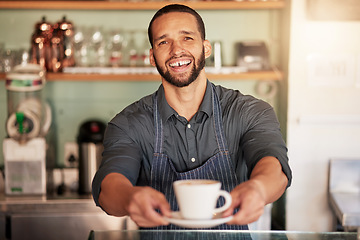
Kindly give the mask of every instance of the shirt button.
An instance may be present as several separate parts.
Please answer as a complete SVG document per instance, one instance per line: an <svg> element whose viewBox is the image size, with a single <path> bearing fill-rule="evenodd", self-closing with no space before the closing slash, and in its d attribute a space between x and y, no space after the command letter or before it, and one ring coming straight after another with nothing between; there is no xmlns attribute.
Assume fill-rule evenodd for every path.
<svg viewBox="0 0 360 240"><path fill-rule="evenodd" d="M191 158L191 162L195 162L196 159L195 158Z"/></svg>
<svg viewBox="0 0 360 240"><path fill-rule="evenodd" d="M191 124L187 124L187 127L190 129L191 128Z"/></svg>

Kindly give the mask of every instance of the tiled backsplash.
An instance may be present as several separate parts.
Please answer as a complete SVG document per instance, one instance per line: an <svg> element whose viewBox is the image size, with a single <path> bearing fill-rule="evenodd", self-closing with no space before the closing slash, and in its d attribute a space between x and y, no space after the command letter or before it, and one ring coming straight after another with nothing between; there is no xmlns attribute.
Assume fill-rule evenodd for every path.
<svg viewBox="0 0 360 240"><path fill-rule="evenodd" d="M55 82L48 82L44 90L44 98L51 104L53 119L49 134L47 136L49 143L54 150L54 159L49 159L54 167L63 167L64 163L64 146L66 142L75 142L78 134L78 130L82 122L91 118L100 120L106 123L125 107L135 101L146 95L150 94L157 90L161 81L147 82L128 82L124 81L118 82L99 81L91 82L65 82L57 81ZM230 88L238 89L245 94L254 94L254 88L256 81L243 81L230 80L226 81L218 81L213 83ZM1 128L0 135L1 142L6 136L5 126L7 115L7 100L5 87L3 83L0 87L0 123ZM3 166L3 156L1 153L0 160L0 166ZM2 154L2 143L0 147Z"/></svg>

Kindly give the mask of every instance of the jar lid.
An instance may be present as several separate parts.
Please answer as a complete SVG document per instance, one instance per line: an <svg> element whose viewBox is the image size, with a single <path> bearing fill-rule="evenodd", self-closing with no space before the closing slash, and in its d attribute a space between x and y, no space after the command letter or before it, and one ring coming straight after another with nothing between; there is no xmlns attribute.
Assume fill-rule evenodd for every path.
<svg viewBox="0 0 360 240"><path fill-rule="evenodd" d="M45 77L45 72L44 68L39 65L35 64L25 64L21 65L15 66L13 71L7 74L6 75L6 88L7 90L24 92L40 90L44 87L46 82Z"/></svg>

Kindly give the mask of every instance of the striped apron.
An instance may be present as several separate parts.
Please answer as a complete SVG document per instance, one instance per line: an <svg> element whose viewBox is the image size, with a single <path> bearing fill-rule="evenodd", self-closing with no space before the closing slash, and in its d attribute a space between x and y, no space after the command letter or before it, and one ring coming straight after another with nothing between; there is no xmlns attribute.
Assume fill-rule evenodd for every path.
<svg viewBox="0 0 360 240"><path fill-rule="evenodd" d="M163 193L166 197L171 207L172 211L178 211L179 209L176 201L172 183L177 180L192 179L211 179L220 181L222 184L222 189L231 192L232 189L239 184L234 170L232 164L224 135L221 113L220 103L214 88L213 86L212 91L212 95L215 133L219 152L210 158L200 167L184 172L177 172L172 162L168 157L168 156L162 153L163 143L163 126L158 109L157 96L154 97L154 115L155 137L155 143L151 174L150 186ZM248 229L247 225L231 225L223 224L210 229L247 230ZM170 224L171 225L158 227L154 229L183 229L183 228ZM220 198L217 204L219 206L224 205L224 199Z"/></svg>

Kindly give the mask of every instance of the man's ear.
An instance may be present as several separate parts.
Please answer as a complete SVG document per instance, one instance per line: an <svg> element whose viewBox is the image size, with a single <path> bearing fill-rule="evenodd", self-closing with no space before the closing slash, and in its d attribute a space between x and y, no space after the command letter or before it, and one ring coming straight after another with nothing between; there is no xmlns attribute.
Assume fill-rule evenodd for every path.
<svg viewBox="0 0 360 240"><path fill-rule="evenodd" d="M152 66L156 66L155 63L154 57L153 55L153 51L152 47L149 51L149 57L150 63Z"/></svg>
<svg viewBox="0 0 360 240"><path fill-rule="evenodd" d="M204 40L203 45L204 45L205 57L206 58L207 58L211 55L212 51L212 47L210 42L208 40Z"/></svg>

